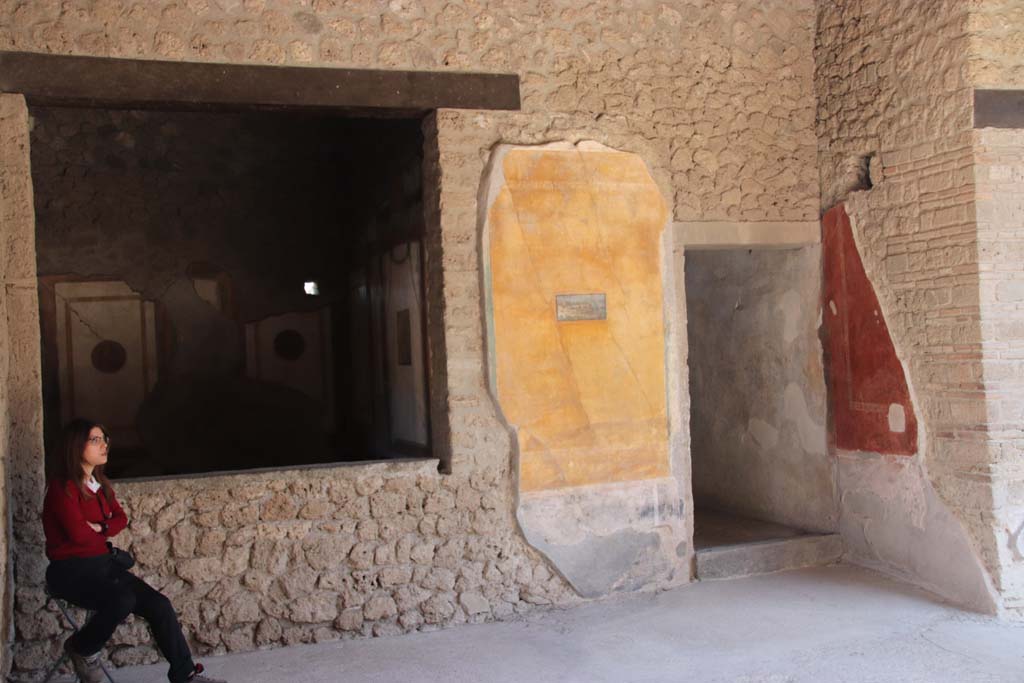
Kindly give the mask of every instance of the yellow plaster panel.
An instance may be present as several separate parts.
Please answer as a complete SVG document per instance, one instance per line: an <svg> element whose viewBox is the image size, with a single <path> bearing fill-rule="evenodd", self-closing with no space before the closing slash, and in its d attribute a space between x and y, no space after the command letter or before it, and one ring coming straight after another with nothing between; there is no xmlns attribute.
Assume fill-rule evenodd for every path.
<svg viewBox="0 0 1024 683"><path fill-rule="evenodd" d="M504 181L489 212L489 258L496 392L507 421L519 428L520 490L529 491L668 476L669 472L665 386L664 336L660 266L660 237L668 211L641 158L628 153L549 150L512 150L503 159ZM556 321L556 294L605 294L607 319L564 322Z"/></svg>

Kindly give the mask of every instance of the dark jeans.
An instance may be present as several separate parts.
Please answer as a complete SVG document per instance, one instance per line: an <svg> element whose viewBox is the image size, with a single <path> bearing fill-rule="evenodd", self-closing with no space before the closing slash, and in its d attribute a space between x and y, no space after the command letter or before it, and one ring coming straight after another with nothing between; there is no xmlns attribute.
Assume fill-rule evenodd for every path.
<svg viewBox="0 0 1024 683"><path fill-rule="evenodd" d="M108 555L88 558L73 558L51 562L46 573L47 583L52 594L82 608L95 611L92 617L72 638L72 647L77 653L88 656L99 651L109 639L118 625L130 614L135 614L148 622L160 651L170 664L168 678L174 683L186 681L195 668L188 645L184 637L173 607L165 596L131 573L114 565Z"/></svg>

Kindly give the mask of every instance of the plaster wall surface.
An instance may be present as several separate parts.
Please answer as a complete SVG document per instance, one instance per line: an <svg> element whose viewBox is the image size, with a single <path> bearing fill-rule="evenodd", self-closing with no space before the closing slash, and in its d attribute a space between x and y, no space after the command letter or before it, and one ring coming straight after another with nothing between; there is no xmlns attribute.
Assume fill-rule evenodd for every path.
<svg viewBox="0 0 1024 683"><path fill-rule="evenodd" d="M497 147L489 163L482 209L488 212L482 235L490 392L515 435L517 518L528 542L547 556L578 593L587 597L689 580L684 502L685 474L672 468L668 439L665 310L662 286L665 258L662 247L667 216L664 203L641 158L583 142L577 146Z"/></svg>
<svg viewBox="0 0 1024 683"><path fill-rule="evenodd" d="M525 492L668 476L664 329L659 250L668 212L640 157L616 152L526 148L499 153L500 177L488 180L497 192L488 198L488 220L484 230L490 362L494 385L492 389L506 419L517 428L520 490Z"/></svg>
<svg viewBox="0 0 1024 683"><path fill-rule="evenodd" d="M821 293L821 254L819 245L787 250L716 250L688 252L686 263L693 492L696 506L729 511L814 531L834 531L838 522L833 469L826 437L826 397L818 328L818 304Z"/></svg>
<svg viewBox="0 0 1024 683"><path fill-rule="evenodd" d="M892 543L852 542L849 559L871 563L879 560L950 598L986 611L1000 608L995 596L1002 590L1003 552L993 519L994 491L989 465L993 453L986 431L988 411L984 382L984 352L979 295L979 249L974 211L975 192L970 73L969 3L951 0L929 3L860 1L849 3L819 3L815 57L820 167L824 209L863 184L856 169L867 164L873 188L848 195L847 203L856 242L868 276L874 286L899 359L904 366L919 423L919 453L900 467L900 476L870 478L871 457L846 462L844 482L872 480L883 503L873 524L882 525L886 507L903 508L915 536L923 534L929 544L949 544L949 533L966 535L962 546L973 550L938 566L938 574L927 575ZM951 526L936 522L943 515L913 514L900 502L914 476L933 489L956 521ZM963 577L978 572L993 596L987 600ZM844 522L857 493L841 489ZM920 544L909 533L903 539L907 547ZM865 468L860 476L850 476L856 468Z"/></svg>
<svg viewBox="0 0 1024 683"><path fill-rule="evenodd" d="M953 599L960 605L984 612L992 612L996 607L984 567L960 521L939 497L924 471L920 458L908 458L904 456L844 451L836 455L837 482L841 497L839 528L845 547L846 557L858 563L911 582Z"/></svg>
<svg viewBox="0 0 1024 683"><path fill-rule="evenodd" d="M213 527L200 527L198 507L186 512L187 527L210 529L211 544L174 551L173 528L155 520L185 490L190 504L201 505L206 491L267 489L265 474L126 484L119 489L132 506L131 546L170 548L139 569L161 587L182 584L176 600L207 605L190 611L186 626L201 652L246 649L353 633L385 633L497 618L537 603L570 604L575 595L520 538L513 514L511 439L487 392L480 277L478 189L494 145L588 140L640 155L669 205L672 221L806 221L818 218L811 49L814 41L815 8L810 0L677 5L643 0L625 7L619 2L397 2L387 5L321 0L299 7L285 1L131 3L115 1L73 5L50 2L0 4L0 48L54 53L239 63L516 72L521 75L523 110L511 113L440 110L425 123L424 198L427 227L425 261L433 433L446 470L429 511L406 500L404 521L415 545L452 546L411 579L403 578L415 562L398 562L397 539L373 513L375 486L365 487L349 511L322 512L357 530L365 521L366 546L336 554L329 567L313 571L302 546L306 534L340 535L327 517L315 517L310 528L283 520L232 522L242 500L209 513ZM17 666L26 671L40 666L57 647L51 613L39 610L43 561L36 503L42 488L39 446L16 464L25 484L14 495L19 574L16 619L19 624ZM289 576L338 571L357 587L354 601L342 603L342 591L326 580L317 599L334 597L340 617L328 617L332 609L281 614L269 595L283 590L282 577L245 584L255 552L251 533L281 534ZM667 355L670 459L685 464L688 442L685 344ZM281 474L297 509L324 510L319 485L329 477L316 470ZM118 661L148 661L156 654L128 631ZM450 583L478 570L487 607L477 600ZM666 321L681 333L683 303L667 306ZM420 477L398 469L383 477L403 487ZM245 617L220 609L230 594L249 611ZM682 292L679 276L666 268L666 291ZM422 623L398 596L412 590ZM247 571L227 559L229 546L234 560L250 553ZM232 546L226 545L228 528L241 529ZM435 605L430 624L421 605ZM679 560L685 564L691 550L682 546ZM39 337L26 330L26 339L37 346ZM466 549L483 544L482 555Z"/></svg>

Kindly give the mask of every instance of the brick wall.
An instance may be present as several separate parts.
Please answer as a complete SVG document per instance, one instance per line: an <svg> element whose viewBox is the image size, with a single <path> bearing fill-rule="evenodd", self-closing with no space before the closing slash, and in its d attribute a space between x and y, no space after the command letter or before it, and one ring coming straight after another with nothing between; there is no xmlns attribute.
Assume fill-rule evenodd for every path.
<svg viewBox="0 0 1024 683"><path fill-rule="evenodd" d="M908 369L915 400L924 417L923 465L932 485L967 530L998 596L998 608L1011 616L1021 617L1024 571L1019 535L1024 525L1024 474L1019 464L1024 368L1021 356L1022 323L1020 275L1024 140L1018 131L972 130L973 87L1019 87L1024 81L1024 49L1017 37L1024 4L1015 0L991 0L986 2L894 3L859 2L819 8L820 31L817 58L821 163L824 186L842 187L842 161L850 155L876 152L874 189L852 195L848 203L867 270L875 284L898 351Z"/></svg>
<svg viewBox="0 0 1024 683"><path fill-rule="evenodd" d="M1024 616L1024 546L1020 540L1024 523L1024 471L1019 460L1024 448L1022 429L1024 414L1024 279L1021 269L1024 251L1024 136L1020 130L982 129L974 132L975 201L979 262L979 294L984 361L982 371L987 400L989 466L984 474L992 483L993 510L985 518L994 528L1000 568L1000 583L1005 607L1014 617ZM1020 27L1024 19L1024 3L1019 0L988 0L972 4L970 19L970 77L975 86L987 88L1024 88L1024 43L1020 39Z"/></svg>
<svg viewBox="0 0 1024 683"><path fill-rule="evenodd" d="M1024 424L1024 275L1021 265L1024 260L1024 131L985 129L974 134L975 203L979 265L980 328L983 354L982 375L986 399L986 442L989 459L986 469L978 474L992 485L992 509L983 517L993 528L999 568L999 586L1003 593L1004 607L1017 617L1024 616L1024 546L1020 537L1024 524Z"/></svg>
<svg viewBox="0 0 1024 683"><path fill-rule="evenodd" d="M873 189L852 193L846 201L865 268L874 285L899 357L905 366L922 431L919 452L921 470L966 529L988 572L997 577L1000 571L999 548L988 515L992 509L992 483L984 475L991 454L986 434L987 407L983 381L982 320L978 290L980 268L974 208L971 88L966 67L969 51L967 2L952 0L923 4L906 0L892 3L860 0L850 3L820 3L818 40L815 52L819 147L823 195L836 199L852 186L848 173L856 156L873 155L870 165ZM892 569L914 576L912 557L877 558ZM900 491L885 491L882 495L899 496Z"/></svg>

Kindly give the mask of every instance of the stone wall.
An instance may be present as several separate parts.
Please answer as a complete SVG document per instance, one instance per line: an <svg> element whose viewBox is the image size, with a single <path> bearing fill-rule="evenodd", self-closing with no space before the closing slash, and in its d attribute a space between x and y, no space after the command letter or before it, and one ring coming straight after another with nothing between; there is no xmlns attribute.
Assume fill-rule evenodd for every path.
<svg viewBox="0 0 1024 683"><path fill-rule="evenodd" d="M356 67L505 71L521 74L523 110L515 113L440 111L425 123L426 266L434 443L450 476L421 471L334 469L130 484L121 489L137 520L131 530L133 548L170 548L170 553L142 569L188 606L189 629L215 624L220 642L196 642L204 652L339 636L361 616L362 624L353 633L411 630L473 619L496 618L534 602L572 603L573 595L518 538L513 511L511 441L487 392L481 309L478 194L486 160L496 143L530 144L588 139L643 158L676 220L806 221L818 218L811 53L815 18L810 0L685 5L642 0L625 7L619 2L518 2L491 0L373 3L316 0L298 10L293 3L269 0L128 3L96 1L73 6L52 1L12 5L0 12L0 49L179 60ZM38 612L42 559L38 511L41 457L37 449L17 463L28 485L15 492L18 580L16 665L25 671L39 666L57 645L52 614ZM670 451L674 469L686 465L687 425L685 406L685 350L669 349ZM343 511L330 497L334 483L378 476L403 492L368 484ZM281 534L285 581L271 578L256 544ZM171 503L178 489L193 491L191 506L166 512L145 505L144 496ZM431 569L397 550L404 537L434 551ZM292 613L279 609L286 587L317 600ZM231 596L258 595L259 613L225 611ZM377 495L381 514L398 516L404 526L368 522ZM309 551L301 545L309 533L313 546L337 543L328 560ZM122 662L148 659L153 651L125 645ZM310 521L259 521L259 515L304 514ZM189 557L188 531L172 532L187 519L196 530L196 544ZM360 587L350 604L344 586L332 585L330 574ZM670 318L680 336L682 302L669 302ZM666 271L667 291L678 291L678 276ZM678 549L685 578L691 549ZM207 489L220 508L201 508ZM363 521L372 540L356 542ZM222 530L201 525L218 516ZM212 571L209 583L196 575Z"/></svg>
<svg viewBox="0 0 1024 683"><path fill-rule="evenodd" d="M1007 130L984 129L975 131L972 140L974 151L975 211L978 238L981 329L984 350L983 375L987 398L989 468L985 473L993 482L993 511L988 521L993 525L999 554L1000 580L1005 610L1017 618L1024 616L1024 546L1020 537L1024 524L1024 471L1019 460L1024 448L1021 425L1024 414L1024 322L1024 283L1020 266L1024 250L1021 236L1024 224L1024 135L1019 129ZM1024 3L1019 0L988 0L970 5L970 77L976 88L1024 88L1024 42L1019 29L1024 19Z"/></svg>
<svg viewBox="0 0 1024 683"><path fill-rule="evenodd" d="M509 616L537 604L565 603L572 599L567 587L516 536L506 489L493 473L439 475L433 462L331 467L251 475L125 483L117 488L132 525L116 541L136 554L138 574L171 597L188 635L203 652L238 651L364 635L383 635ZM14 660L17 668L30 669L54 655L59 641L43 640L56 631L57 614L43 609L44 599L37 574L19 587L18 622L21 642ZM143 621L136 620L116 633L107 654L117 665L158 661Z"/></svg>
<svg viewBox="0 0 1024 683"><path fill-rule="evenodd" d="M922 583L954 600L986 610L995 609L991 598L976 588L987 580L976 556L1000 588L1001 552L992 524L993 488L988 469L990 455L979 298L979 251L973 208L972 88L968 78L968 3L955 0L924 4L908 0L892 3L861 0L848 3L819 3L815 54L820 168L825 205L864 185L855 178L858 159L868 157L871 189L850 194L847 205L866 272L874 285L900 361L904 364L920 427L919 454L910 464L871 455L840 459L844 519L867 515L876 528L903 519L891 529L895 537L874 545L862 536L850 544L851 558ZM970 554L961 553L938 571L910 547L935 546L966 534ZM933 487L954 518L937 526L916 491ZM858 504L867 493L882 502L872 507ZM867 475L872 468L892 470L887 477ZM860 488L864 481L887 484L876 490ZM907 469L924 483L909 487Z"/></svg>
<svg viewBox="0 0 1024 683"><path fill-rule="evenodd" d="M818 336L818 306L821 295L821 255L819 245L787 250L727 250L689 251L686 264L686 283L691 399L692 486L697 506L744 514L809 530L835 531L837 520L833 467L826 438L826 399L821 346Z"/></svg>
<svg viewBox="0 0 1024 683"><path fill-rule="evenodd" d="M1018 88L1024 86L1024 43L1020 35L1020 27L1024 21L1024 3L1019 0L983 0L971 3L968 24L970 51L968 63L969 79L974 86L980 88Z"/></svg>
<svg viewBox="0 0 1024 683"><path fill-rule="evenodd" d="M30 528L39 526L38 510L27 511L15 502L41 500L40 471L42 444L42 413L38 304L34 252L34 218L32 189L29 173L29 120L24 98L14 95L0 95L0 284L0 422L0 442L3 452L0 513L5 524L0 543L3 550L0 577L4 612L0 621L4 641L0 673L5 673L10 666L11 610L14 586L26 581L37 561L38 552L33 550L25 564L12 559L17 547L27 541L24 533Z"/></svg>
<svg viewBox="0 0 1024 683"><path fill-rule="evenodd" d="M816 207L814 117L811 51L815 14L811 0L673 5L655 0L632 0L626 12L618 1L594 0L590 2L495 0L398 2L387 5L346 0L314 0L301 8L285 0L147 2L92 0L73 7L59 2L8 3L0 14L0 49L101 56L216 62L507 72L521 75L523 111L548 121L548 138L576 137L570 114L604 125L628 125L636 136L657 146L657 164L670 171L676 219L798 220L812 218Z"/></svg>
<svg viewBox="0 0 1024 683"><path fill-rule="evenodd" d="M1003 607L1015 617L1024 617L1024 542L1021 538L1024 522L1024 427L1024 275L1021 265L1024 260L1024 131L984 129L974 133L975 208L979 261L980 328L983 351L982 374L986 397L986 444L989 462L980 472L992 486L992 511L983 518L993 527L999 566L999 586L1003 595Z"/></svg>

